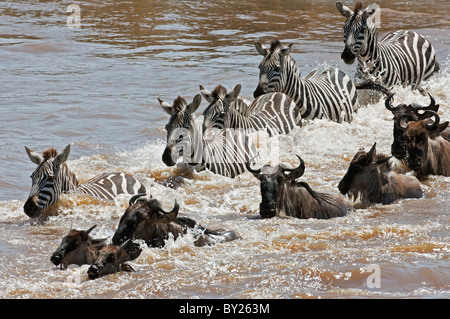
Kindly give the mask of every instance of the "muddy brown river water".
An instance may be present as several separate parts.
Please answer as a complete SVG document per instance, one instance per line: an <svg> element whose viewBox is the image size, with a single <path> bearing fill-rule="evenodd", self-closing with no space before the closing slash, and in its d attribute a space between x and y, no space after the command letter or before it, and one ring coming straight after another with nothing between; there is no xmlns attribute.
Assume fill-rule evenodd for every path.
<svg viewBox="0 0 450 319"><path fill-rule="evenodd" d="M450 298L450 177L432 176L424 182L426 198L400 201L391 205L362 207L345 217L327 220L259 219L260 191L258 181L248 172L232 180L209 172L191 173L180 167L166 167L160 159L165 143L166 113L159 107L157 96L170 102L179 95L189 99L199 92L199 83L211 90L219 83L230 88L241 83L242 96L250 100L258 82L260 57L253 46L256 40L268 45L275 37L284 43L295 43L292 52L304 77L314 69L335 66L354 76L356 65L346 66L340 58L343 47L343 17L337 12L334 1L148 1L72 1L80 10L79 20L73 19L69 1L0 1L0 213L0 298L261 298L265 299L322 298ZM67 164L83 181L103 171L121 171L134 174L166 208L171 208L175 199L180 203L180 215L189 216L204 225L221 224L239 231L240 240L208 247L194 248L192 236L168 241L165 249L146 248L138 259L130 263L137 272L113 274L93 281L88 279L85 266L64 271L54 267L49 258L69 228L86 229L97 223L93 237L111 237L128 203L125 196L109 202L73 195L66 195L39 220L28 219L22 208L30 189L30 175L36 166L28 160L24 146L40 152L51 146L61 150L70 143L73 147ZM312 121L285 136L277 137L280 147L279 160L290 165L297 165L295 154L300 154L306 163L305 181L317 190L338 193L337 186L354 154L360 147L369 148L375 141L379 152L389 153L392 140L392 114L386 110L382 99L376 99L356 113L353 123L338 124L323 120ZM443 1L388 1L382 1L379 34L398 29L412 29L424 35L434 44L442 72L423 85L441 105L442 119L450 120L450 4ZM428 98L406 88L396 87L396 102L428 104ZM204 100L197 114L207 106Z"/></svg>

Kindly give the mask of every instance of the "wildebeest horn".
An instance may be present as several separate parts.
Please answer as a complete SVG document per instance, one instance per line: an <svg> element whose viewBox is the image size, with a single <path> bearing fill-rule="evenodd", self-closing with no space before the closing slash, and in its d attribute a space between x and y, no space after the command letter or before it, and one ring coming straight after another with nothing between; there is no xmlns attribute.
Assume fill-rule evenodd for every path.
<svg viewBox="0 0 450 319"><path fill-rule="evenodd" d="M398 109L398 105L397 107L393 107L391 103L391 101L395 93L391 93L393 94L389 95L385 102L385 107L392 112L397 110Z"/></svg>
<svg viewBox="0 0 450 319"><path fill-rule="evenodd" d="M85 231L86 236L87 235L98 225L96 224L90 228L89 229Z"/></svg>
<svg viewBox="0 0 450 319"><path fill-rule="evenodd" d="M291 172L287 175L285 175L285 178L288 180L293 180L301 177L304 173L305 169L305 165L304 161L300 156L296 154L296 155L300 161L300 163L298 167L291 169L285 167L280 165L281 168L283 173L286 172L284 171Z"/></svg>
<svg viewBox="0 0 450 319"><path fill-rule="evenodd" d="M137 194L131 197L129 201L129 206L132 206L139 197L145 196L148 194L144 193L141 193Z"/></svg>
<svg viewBox="0 0 450 319"><path fill-rule="evenodd" d="M432 111L427 111L424 113L431 113L431 116L435 117L435 121L433 123L425 125L427 130L432 130L436 129L439 124L440 120L440 118L438 114L436 112Z"/></svg>
<svg viewBox="0 0 450 319"><path fill-rule="evenodd" d="M430 98L430 104L427 106L420 109L424 110L433 110L435 106L435 100L429 92L428 94Z"/></svg>
<svg viewBox="0 0 450 319"><path fill-rule="evenodd" d="M375 152L376 152L376 142L375 142L370 150L367 154L371 157L373 157Z"/></svg>
<svg viewBox="0 0 450 319"><path fill-rule="evenodd" d="M259 178L261 174L261 168L256 170L251 168L250 165L251 162L258 156L259 156L259 153L253 157L247 162L245 163L247 170L251 173L256 177Z"/></svg>

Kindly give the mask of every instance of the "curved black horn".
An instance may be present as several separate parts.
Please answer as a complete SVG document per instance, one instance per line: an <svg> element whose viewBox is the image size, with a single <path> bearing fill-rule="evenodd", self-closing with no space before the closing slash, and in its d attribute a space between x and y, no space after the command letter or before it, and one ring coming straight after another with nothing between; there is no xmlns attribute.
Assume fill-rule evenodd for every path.
<svg viewBox="0 0 450 319"><path fill-rule="evenodd" d="M287 175L284 176L288 180L293 180L301 177L302 176L303 176L305 169L305 165L304 161L300 156L296 154L296 155L300 161L300 162L299 166L293 169L287 169L283 167L282 168L283 174L285 170L286 171L290 171L291 172Z"/></svg>
<svg viewBox="0 0 450 319"><path fill-rule="evenodd" d="M255 177L259 178L261 174L261 168L259 169L253 169L250 167L250 163L248 162L246 162L245 165L248 171L254 175Z"/></svg>
<svg viewBox="0 0 450 319"><path fill-rule="evenodd" d="M397 107L393 107L392 105L392 101L391 101L395 93L392 93L392 94L388 96L388 97L385 101L385 107L392 112L396 111L398 109L398 105Z"/></svg>
<svg viewBox="0 0 450 319"><path fill-rule="evenodd" d="M432 130L436 129L439 124L440 120L440 118L438 114L436 112L432 111L427 111L424 113L431 113L435 120L433 123L425 125L427 130Z"/></svg>
<svg viewBox="0 0 450 319"><path fill-rule="evenodd" d="M423 109L429 110L433 110L435 106L435 100L429 92L428 94L430 98L430 102L429 106L428 106L425 108Z"/></svg>
<svg viewBox="0 0 450 319"><path fill-rule="evenodd" d="M98 225L96 224L90 228L89 229L85 231L86 236L87 235Z"/></svg>
<svg viewBox="0 0 450 319"><path fill-rule="evenodd" d="M145 193L140 193L138 194L137 194L131 197L129 201L129 206L133 205L138 198L144 196L148 195Z"/></svg>

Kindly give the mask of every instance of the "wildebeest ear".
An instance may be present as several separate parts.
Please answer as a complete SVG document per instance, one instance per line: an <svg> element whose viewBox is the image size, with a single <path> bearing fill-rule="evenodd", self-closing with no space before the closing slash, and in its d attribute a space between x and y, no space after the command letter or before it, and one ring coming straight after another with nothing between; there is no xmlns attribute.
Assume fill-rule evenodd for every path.
<svg viewBox="0 0 450 319"><path fill-rule="evenodd" d="M347 18L353 15L353 11L349 8L341 3L342 2L337 1L336 4L336 6L341 15Z"/></svg>
<svg viewBox="0 0 450 319"><path fill-rule="evenodd" d="M121 245L117 252L118 258L120 262L124 262L133 260L137 258L138 258L142 251L137 244L133 243L131 239L128 239L126 242Z"/></svg>
<svg viewBox="0 0 450 319"><path fill-rule="evenodd" d="M376 142L375 142L372 147L370 151L367 154L367 155L371 160L375 158L376 152Z"/></svg>
<svg viewBox="0 0 450 319"><path fill-rule="evenodd" d="M162 209L157 211L157 216L159 220L160 223L169 223L174 220L177 216L178 215L179 207L179 206L175 199L175 204L171 212L164 212Z"/></svg>
<svg viewBox="0 0 450 319"><path fill-rule="evenodd" d="M27 154L31 161L37 165L40 165L44 160L44 158L42 156L28 148L26 145L25 148Z"/></svg>
<svg viewBox="0 0 450 319"><path fill-rule="evenodd" d="M434 133L437 134L442 132L448 127L449 123L449 121L442 123L438 125Z"/></svg>
<svg viewBox="0 0 450 319"><path fill-rule="evenodd" d="M378 165L382 165L388 162L392 157L393 156L388 156L377 160L376 163Z"/></svg>
<svg viewBox="0 0 450 319"><path fill-rule="evenodd" d="M58 166L65 162L70 154L71 146L72 145L68 144L65 149L56 156L53 162L55 164Z"/></svg>

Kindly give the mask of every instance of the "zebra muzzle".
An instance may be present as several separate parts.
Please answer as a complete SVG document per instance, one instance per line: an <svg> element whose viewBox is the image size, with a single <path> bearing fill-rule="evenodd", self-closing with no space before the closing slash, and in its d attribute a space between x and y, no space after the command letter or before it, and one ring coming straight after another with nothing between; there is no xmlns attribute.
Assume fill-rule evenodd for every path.
<svg viewBox="0 0 450 319"><path fill-rule="evenodd" d="M25 214L31 218L38 217L40 214L42 210L41 207L38 206L37 202L38 198L37 196L33 196L28 198L23 207Z"/></svg>
<svg viewBox="0 0 450 319"><path fill-rule="evenodd" d="M354 61L356 57L348 47L347 48L346 46L341 55L341 57L346 64L353 64Z"/></svg>

